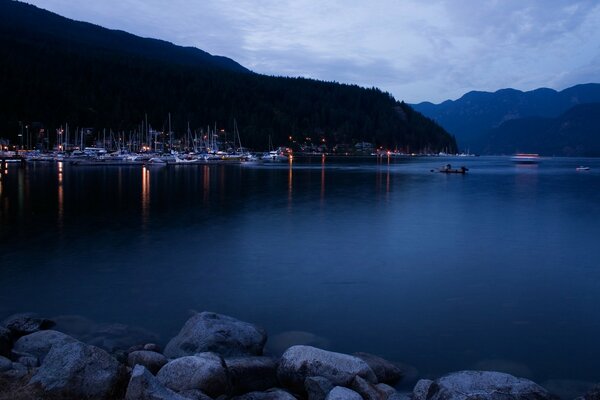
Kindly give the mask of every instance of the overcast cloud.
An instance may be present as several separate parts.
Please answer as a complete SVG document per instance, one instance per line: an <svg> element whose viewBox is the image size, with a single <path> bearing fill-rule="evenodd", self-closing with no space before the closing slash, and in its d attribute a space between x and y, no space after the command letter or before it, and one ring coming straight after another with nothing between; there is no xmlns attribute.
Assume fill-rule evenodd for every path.
<svg viewBox="0 0 600 400"><path fill-rule="evenodd" d="M434 101L457 98L471 90L493 91L507 87L529 90L539 87L561 89L579 83L600 82L600 2L589 0L577 1L555 0L493 0L487 1L465 0L343 0L194 0L100 0L91 2L70 0L28 0L33 4L71 18L95 23L109 28L125 30L141 36L159 38L183 45L195 46L211 53L230 57L253 71L272 75L301 76L380 88L407 102Z"/></svg>

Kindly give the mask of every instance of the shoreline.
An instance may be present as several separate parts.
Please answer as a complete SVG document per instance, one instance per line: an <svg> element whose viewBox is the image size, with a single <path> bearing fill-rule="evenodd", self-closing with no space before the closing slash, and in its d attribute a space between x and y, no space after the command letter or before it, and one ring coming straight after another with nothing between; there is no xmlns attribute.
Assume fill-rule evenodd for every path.
<svg viewBox="0 0 600 400"><path fill-rule="evenodd" d="M392 400L463 400L471 398L497 400L517 399L548 400L569 397L563 393L560 397L531 380L496 371L456 371L433 380L415 378L410 392L399 392L396 387L405 386L411 372L407 367L368 353L343 354L305 345L290 345L279 358L263 355L268 333L259 326L227 316L210 312L200 312L190 317L178 333L163 348L129 327L117 324L110 329L105 328L103 339L81 336L83 321L74 317L52 320L30 313L12 315L0 323L0 399L48 398L53 399L153 399L194 400L225 399L257 400L286 399L335 400L339 399ZM576 398L582 400L596 400L600 394L600 388L596 387L579 388ZM136 337L137 342L115 339L115 334Z"/></svg>

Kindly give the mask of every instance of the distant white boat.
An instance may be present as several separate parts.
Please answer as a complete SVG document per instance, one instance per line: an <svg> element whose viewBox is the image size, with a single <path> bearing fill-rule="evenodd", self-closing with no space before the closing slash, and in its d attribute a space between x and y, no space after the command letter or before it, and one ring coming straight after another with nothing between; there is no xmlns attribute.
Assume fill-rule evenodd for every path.
<svg viewBox="0 0 600 400"><path fill-rule="evenodd" d="M511 161L512 161L519 164L535 164L540 162L541 161L539 155L540 154L528 153L518 153L511 157Z"/></svg>
<svg viewBox="0 0 600 400"><path fill-rule="evenodd" d="M576 168L576 171L589 171L590 169L590 167L582 166L580 166Z"/></svg>

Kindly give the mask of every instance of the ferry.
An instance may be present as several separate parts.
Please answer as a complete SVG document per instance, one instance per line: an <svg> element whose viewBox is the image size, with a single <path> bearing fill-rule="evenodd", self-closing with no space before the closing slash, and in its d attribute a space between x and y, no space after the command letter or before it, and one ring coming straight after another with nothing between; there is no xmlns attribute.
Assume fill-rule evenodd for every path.
<svg viewBox="0 0 600 400"><path fill-rule="evenodd" d="M539 155L540 154L528 153L518 153L511 157L511 161L515 163L522 164L536 164L540 162L541 161Z"/></svg>

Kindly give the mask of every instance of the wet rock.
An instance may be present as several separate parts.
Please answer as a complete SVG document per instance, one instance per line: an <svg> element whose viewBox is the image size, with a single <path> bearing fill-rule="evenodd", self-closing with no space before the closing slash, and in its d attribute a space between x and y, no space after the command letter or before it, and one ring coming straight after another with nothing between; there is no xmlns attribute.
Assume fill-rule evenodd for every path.
<svg viewBox="0 0 600 400"><path fill-rule="evenodd" d="M172 339L166 346L164 353L168 358L176 358L191 355L202 352L214 352L224 357L245 356L257 356L262 355L264 345L267 339L266 332L258 326L227 316L209 312L203 312L190 317L177 336Z"/></svg>
<svg viewBox="0 0 600 400"><path fill-rule="evenodd" d="M13 352L25 353L35 357L38 362L42 363L45 357L53 346L58 345L62 345L68 343L75 342L75 339L63 333L52 330L44 330L23 336L16 341L13 348Z"/></svg>
<svg viewBox="0 0 600 400"><path fill-rule="evenodd" d="M28 368L34 368L38 366L39 365L38 360L36 357L32 356L22 356L18 358L17 362L23 365Z"/></svg>
<svg viewBox="0 0 600 400"><path fill-rule="evenodd" d="M171 389L177 392L188 390L198 389L212 397L215 397L229 392L229 381L227 371L224 362L220 356L214 353L201 353L196 355L178 358L171 361L161 368L157 375L159 382Z"/></svg>
<svg viewBox="0 0 600 400"><path fill-rule="evenodd" d="M377 383L376 376L370 368L364 361L357 357L340 353L331 352L308 346L293 346L282 355L278 369L278 377L281 384L285 387L300 392L304 390L304 382L307 377L312 376L319 376L329 379L334 385L343 386L349 386L356 375L362 377L371 383Z"/></svg>
<svg viewBox="0 0 600 400"><path fill-rule="evenodd" d="M16 362L12 362L9 368L3 371L0 371L0 375L5 378L12 380L18 380L24 377L29 374L30 369L26 366L20 363Z"/></svg>
<svg viewBox="0 0 600 400"><path fill-rule="evenodd" d="M328 379L321 377L307 377L304 383L304 387L307 394L308 400L325 400L329 392L333 389L334 385Z"/></svg>
<svg viewBox="0 0 600 400"><path fill-rule="evenodd" d="M384 383L380 383L375 385L376 390L385 398L387 398L397 393L396 389Z"/></svg>
<svg viewBox="0 0 600 400"><path fill-rule="evenodd" d="M326 400L362 400L361 395L352 390L344 387L336 386L329 393L326 398Z"/></svg>
<svg viewBox="0 0 600 400"><path fill-rule="evenodd" d="M0 356L7 356L10 354L11 344L12 342L11 337L11 333L9 329L4 327L0 326Z"/></svg>
<svg viewBox="0 0 600 400"><path fill-rule="evenodd" d="M297 400L294 396L287 392L283 390L279 389L274 389L263 392L252 392L239 396L232 398L235 400Z"/></svg>
<svg viewBox="0 0 600 400"><path fill-rule="evenodd" d="M143 366L149 371L153 374L155 374L168 362L167 358L163 355L159 353L154 352L145 350L130 352L127 358L127 363L130 367L134 367L137 365Z"/></svg>
<svg viewBox="0 0 600 400"><path fill-rule="evenodd" d="M312 333L303 331L286 331L270 337L268 342L266 345L266 350L270 354L280 355L289 348L296 345L306 345L328 350L330 344L328 340Z"/></svg>
<svg viewBox="0 0 600 400"><path fill-rule="evenodd" d="M192 389L190 390L186 390L179 392L179 394L187 399L192 400L212 400L212 398L207 395L200 390L196 389ZM226 400L230 398L226 396L225 396L219 396L221 397L225 397L227 398L223 400Z"/></svg>
<svg viewBox="0 0 600 400"><path fill-rule="evenodd" d="M48 319L42 318L33 313L22 313L20 314L15 314L8 317L2 322L2 325L9 330L14 338L16 338L42 330L49 329L54 325L54 322Z"/></svg>
<svg viewBox="0 0 600 400"><path fill-rule="evenodd" d="M30 380L30 384L39 386L49 396L76 398L110 399L116 397L122 383L123 371L118 362L104 350L79 342L75 341L61 345L52 346L40 367Z"/></svg>
<svg viewBox="0 0 600 400"><path fill-rule="evenodd" d="M188 398L178 394L162 385L148 370L141 365L137 365L133 370L131 376L127 389L125 399L128 400L187 400Z"/></svg>
<svg viewBox="0 0 600 400"><path fill-rule="evenodd" d="M350 386L350 388L361 395L364 400L385 400L386 397L375 388L375 386L359 376L355 376Z"/></svg>
<svg viewBox="0 0 600 400"><path fill-rule="evenodd" d="M278 364L276 359L268 357L260 357L243 357L229 358L225 360L226 365L228 370L231 384L234 393L244 393L260 391L264 391L278 385L277 374L277 368Z"/></svg>
<svg viewBox="0 0 600 400"><path fill-rule="evenodd" d="M378 381L382 383L396 384L398 382L403 378L402 372L400 368L392 363L378 356L368 353L361 352L353 354L366 362L376 375Z"/></svg>
<svg viewBox="0 0 600 400"><path fill-rule="evenodd" d="M600 400L600 384L596 385L587 391L583 396L575 400Z"/></svg>
<svg viewBox="0 0 600 400"><path fill-rule="evenodd" d="M426 399L430 388L434 381L426 379L420 379L416 384L413 390L413 398L416 400L422 400Z"/></svg>
<svg viewBox="0 0 600 400"><path fill-rule="evenodd" d="M162 352L160 346L154 343L148 343L143 346L143 348L144 350L151 351L155 352L160 353Z"/></svg>
<svg viewBox="0 0 600 400"><path fill-rule="evenodd" d="M414 391L413 396L414 400L464 400L468 399L489 400L535 400L552 399L551 395L543 388L530 380L515 377L506 373L486 371L461 371L447 375L432 382L428 387L425 396L423 396L424 390Z"/></svg>
<svg viewBox="0 0 600 400"><path fill-rule="evenodd" d="M6 357L0 356L0 373L6 371L10 369L12 369L12 361Z"/></svg>

